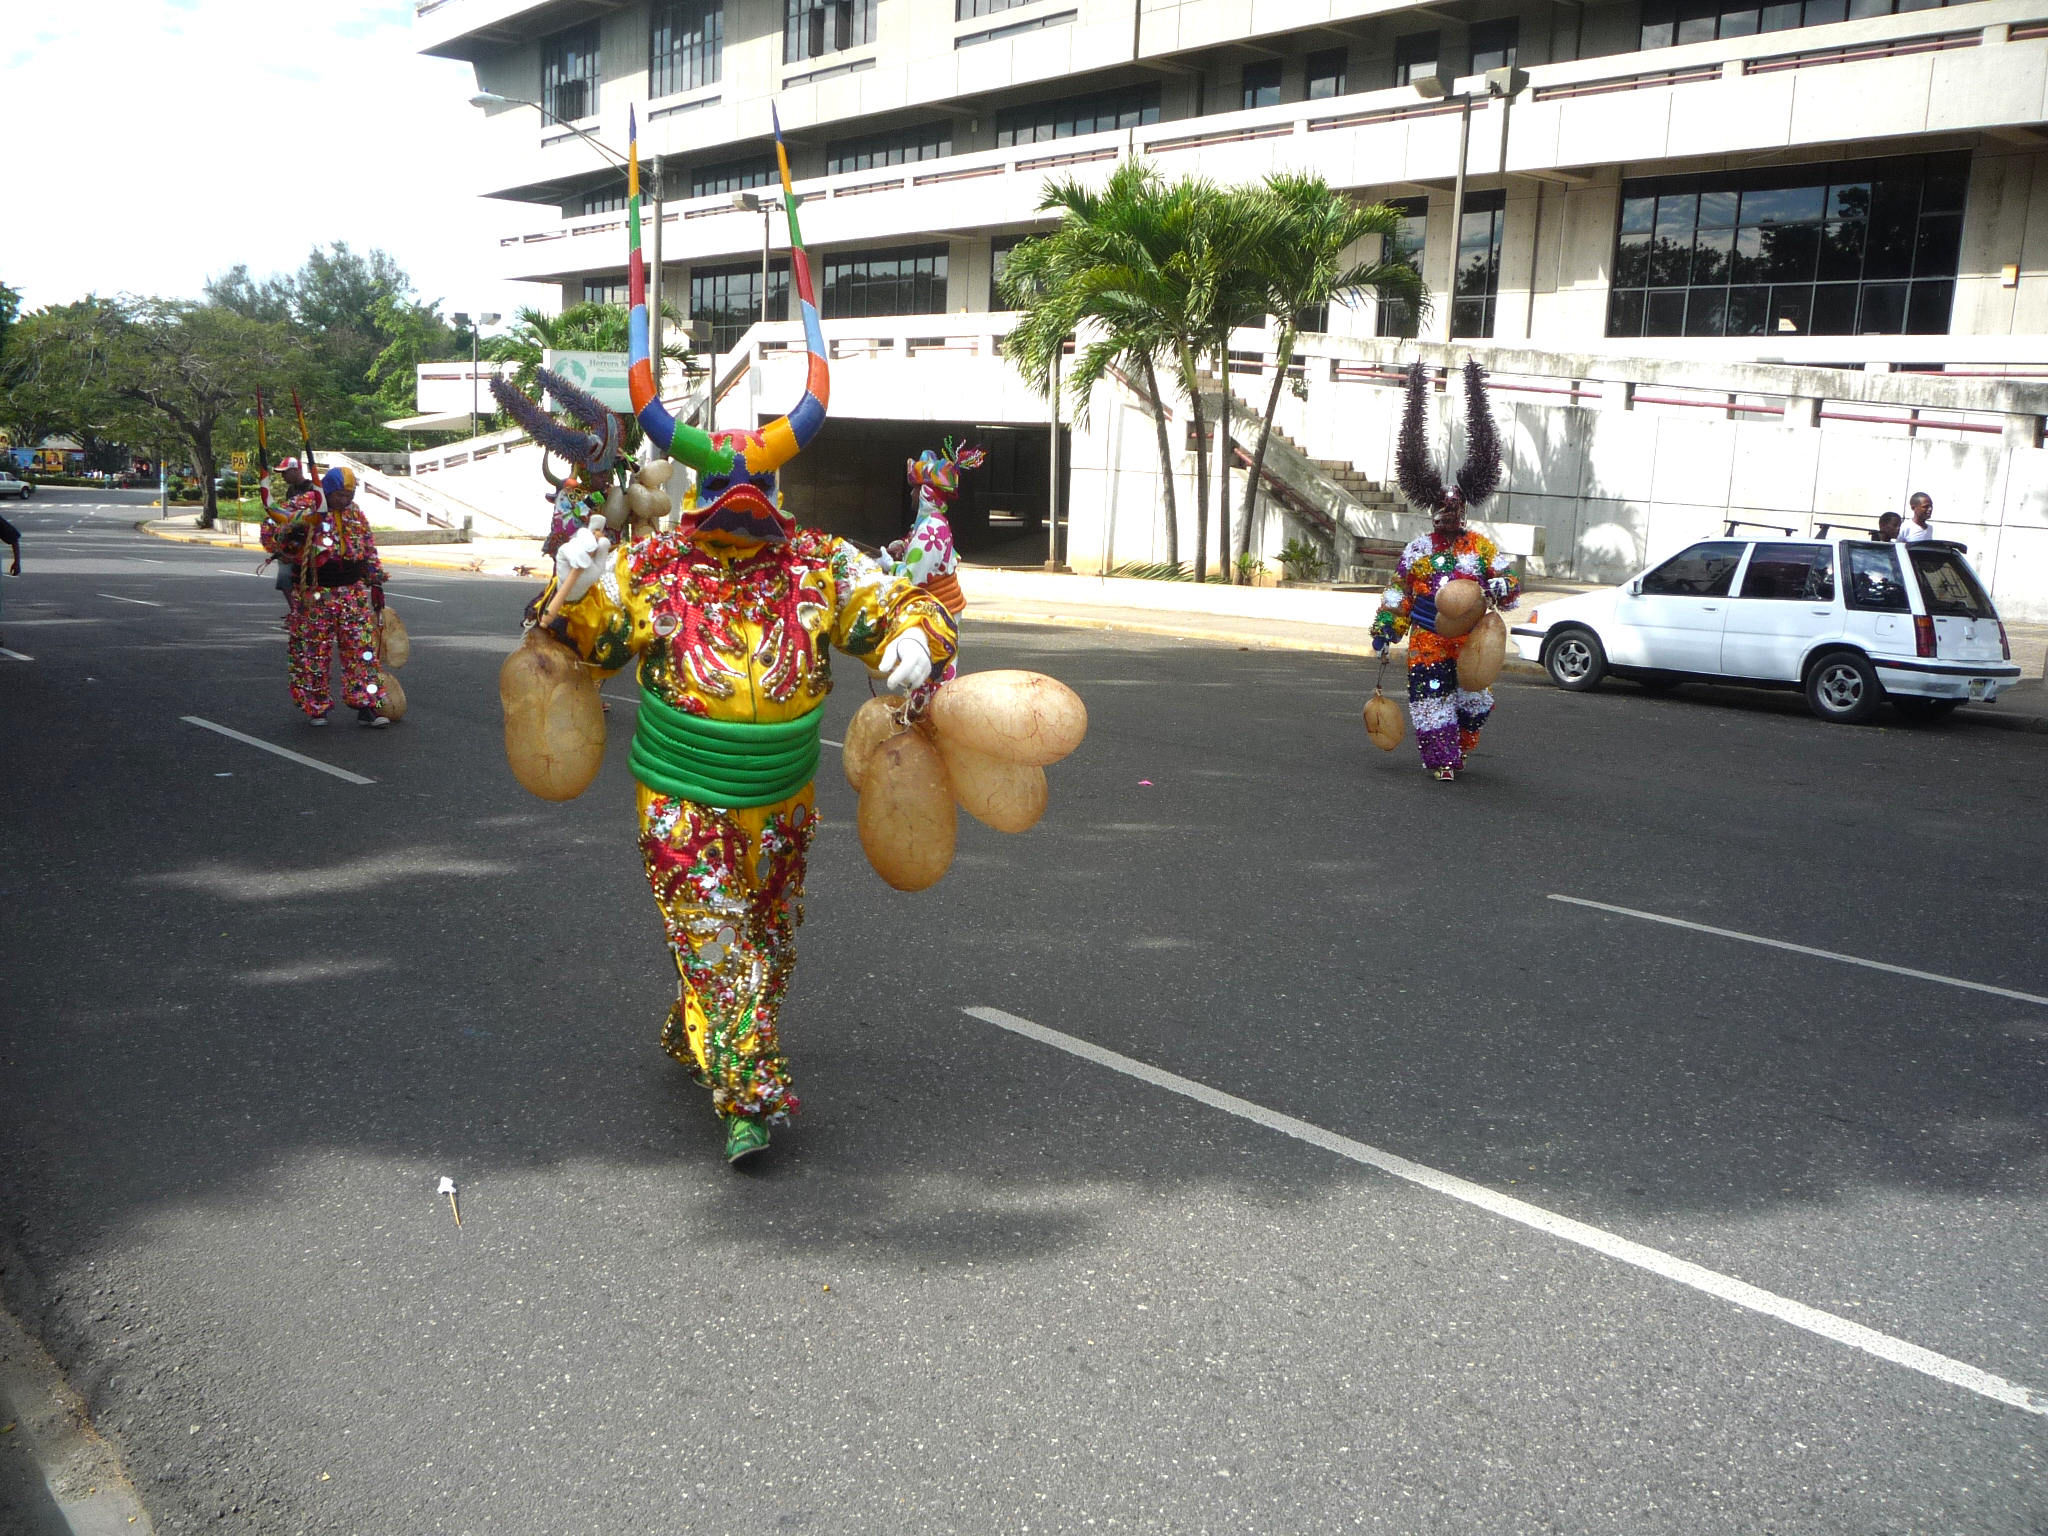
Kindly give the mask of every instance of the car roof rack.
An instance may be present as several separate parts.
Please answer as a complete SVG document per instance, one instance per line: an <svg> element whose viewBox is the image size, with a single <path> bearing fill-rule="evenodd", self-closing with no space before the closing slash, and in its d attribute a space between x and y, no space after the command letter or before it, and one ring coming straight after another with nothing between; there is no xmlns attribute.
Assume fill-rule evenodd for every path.
<svg viewBox="0 0 2048 1536"><path fill-rule="evenodd" d="M1880 536L1878 528L1857 525L1831 522L1820 522L1815 525L1816 536L1820 538L1828 537L1832 529L1838 527L1850 528L1852 531L1865 534L1872 539L1878 539Z"/></svg>
<svg viewBox="0 0 2048 1536"><path fill-rule="evenodd" d="M1771 524L1742 519L1728 518L1724 531L1724 537L1733 537L1738 527L1761 528L1780 533L1789 539L1796 533L1793 527Z"/></svg>

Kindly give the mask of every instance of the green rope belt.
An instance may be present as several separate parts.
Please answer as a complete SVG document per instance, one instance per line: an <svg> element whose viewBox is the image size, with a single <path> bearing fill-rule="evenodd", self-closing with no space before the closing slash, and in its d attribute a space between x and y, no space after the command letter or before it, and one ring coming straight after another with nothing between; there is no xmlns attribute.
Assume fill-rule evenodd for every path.
<svg viewBox="0 0 2048 1536"><path fill-rule="evenodd" d="M705 719L679 711L644 687L629 762L635 778L652 791L730 810L772 804L797 794L814 778L821 750L822 708L816 708L790 722L764 723Z"/></svg>

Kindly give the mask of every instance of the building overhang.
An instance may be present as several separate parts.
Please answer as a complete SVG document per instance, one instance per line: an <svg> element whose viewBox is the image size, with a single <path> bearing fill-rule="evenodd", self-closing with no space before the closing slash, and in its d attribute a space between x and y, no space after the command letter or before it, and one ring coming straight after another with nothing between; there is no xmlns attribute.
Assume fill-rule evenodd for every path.
<svg viewBox="0 0 2048 1536"><path fill-rule="evenodd" d="M455 412L429 413L382 422L386 429L400 432L467 431L472 421L471 412Z"/></svg>
<svg viewBox="0 0 2048 1536"><path fill-rule="evenodd" d="M495 0L416 0L414 28L428 36L417 51L429 56L474 61L557 31L628 8L633 0Z"/></svg>

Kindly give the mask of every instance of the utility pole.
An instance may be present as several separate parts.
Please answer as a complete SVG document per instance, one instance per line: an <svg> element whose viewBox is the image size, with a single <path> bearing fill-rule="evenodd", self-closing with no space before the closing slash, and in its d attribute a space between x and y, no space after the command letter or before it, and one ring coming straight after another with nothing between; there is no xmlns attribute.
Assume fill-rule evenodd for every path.
<svg viewBox="0 0 2048 1536"><path fill-rule="evenodd" d="M1060 416L1059 410L1060 372L1066 343L1063 337L1056 346L1052 364L1049 400L1049 476L1047 518L1048 542L1045 569L1055 571L1060 568L1058 538L1060 457L1059 446Z"/></svg>

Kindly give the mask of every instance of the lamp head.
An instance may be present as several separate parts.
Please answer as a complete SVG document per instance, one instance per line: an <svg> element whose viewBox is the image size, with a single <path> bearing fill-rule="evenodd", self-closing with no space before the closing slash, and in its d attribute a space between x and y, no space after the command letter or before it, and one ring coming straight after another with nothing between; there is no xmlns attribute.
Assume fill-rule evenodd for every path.
<svg viewBox="0 0 2048 1536"><path fill-rule="evenodd" d="M499 94L490 92L478 92L469 99L469 104L475 108L484 109L510 104L509 99Z"/></svg>

